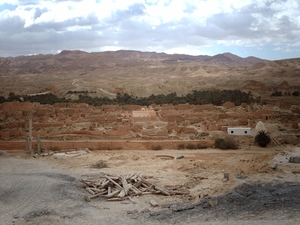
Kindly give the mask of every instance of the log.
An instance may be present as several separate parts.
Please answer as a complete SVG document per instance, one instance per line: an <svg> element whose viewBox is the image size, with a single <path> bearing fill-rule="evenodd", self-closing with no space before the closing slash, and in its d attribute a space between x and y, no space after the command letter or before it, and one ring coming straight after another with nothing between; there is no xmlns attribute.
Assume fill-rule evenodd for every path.
<svg viewBox="0 0 300 225"><path fill-rule="evenodd" d="M114 184L115 184L117 188L121 191L123 188L117 183L109 177L106 175L104 176L109 180Z"/></svg>
<svg viewBox="0 0 300 225"><path fill-rule="evenodd" d="M96 194L88 197L91 198L89 199L93 199L101 196L100 194Z"/></svg>
<svg viewBox="0 0 300 225"><path fill-rule="evenodd" d="M117 190L109 194L105 195L106 198L110 198L115 196L116 195L120 193L120 190Z"/></svg>
<svg viewBox="0 0 300 225"><path fill-rule="evenodd" d="M140 179L140 180L133 185L137 188L143 183L143 182L144 181Z"/></svg>
<svg viewBox="0 0 300 225"><path fill-rule="evenodd" d="M169 196L170 196L170 193L165 189L157 185L155 185L154 189L158 190L159 191L163 194Z"/></svg>
<svg viewBox="0 0 300 225"><path fill-rule="evenodd" d="M118 197L122 198L126 196L125 190L123 189L118 195Z"/></svg>
<svg viewBox="0 0 300 225"><path fill-rule="evenodd" d="M133 202L135 201L130 198L130 196L152 194L161 194L169 196L178 194L181 195L186 195L190 194L189 191L181 190L169 190L165 188L158 185L154 184L149 181L140 173L140 174L135 173L133 174L117 176L119 175L114 175L104 174L97 177L99 178L77 179L85 185L86 192L90 192L91 196L86 196L84 200L89 201L94 198L99 197L105 197L109 201L119 201L128 198ZM152 202L154 207L154 202Z"/></svg>
<svg viewBox="0 0 300 225"><path fill-rule="evenodd" d="M124 198L109 198L111 199L107 199L107 201L122 201L126 199Z"/></svg>
<svg viewBox="0 0 300 225"><path fill-rule="evenodd" d="M104 180L106 181L102 182L101 187L102 188L106 186L108 183L109 185L110 180Z"/></svg>
<svg viewBox="0 0 300 225"><path fill-rule="evenodd" d="M140 195L142 192L140 190L133 186L130 186L130 190L132 190L135 194Z"/></svg>
<svg viewBox="0 0 300 225"><path fill-rule="evenodd" d="M180 195L189 195L190 193L190 191L188 190L184 191L171 191L171 193L177 195L175 194Z"/></svg>
<svg viewBox="0 0 300 225"><path fill-rule="evenodd" d="M154 194L161 194L161 192L159 191L152 191L150 192L142 192L141 195Z"/></svg>
<svg viewBox="0 0 300 225"><path fill-rule="evenodd" d="M125 195L126 196L128 194L129 186L126 180L122 175L121 177L121 181Z"/></svg>
<svg viewBox="0 0 300 225"><path fill-rule="evenodd" d="M90 194L94 195L96 193L94 191L89 188L86 188L86 189Z"/></svg>
<svg viewBox="0 0 300 225"><path fill-rule="evenodd" d="M151 190L153 187L154 189L154 185L152 185L148 187L146 191L147 192Z"/></svg>

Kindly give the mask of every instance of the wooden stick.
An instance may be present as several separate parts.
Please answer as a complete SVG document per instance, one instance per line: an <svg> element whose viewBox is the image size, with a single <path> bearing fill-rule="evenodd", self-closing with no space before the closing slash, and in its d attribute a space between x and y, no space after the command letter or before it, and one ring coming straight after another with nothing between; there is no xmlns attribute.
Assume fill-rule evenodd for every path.
<svg viewBox="0 0 300 225"><path fill-rule="evenodd" d="M109 194L108 194L104 197L109 198L110 198L118 194L119 192L120 194L120 190L117 190L113 192Z"/></svg>
<svg viewBox="0 0 300 225"><path fill-rule="evenodd" d="M155 185L154 189L158 190L159 191L163 194L169 196L170 196L170 193L165 189L157 185Z"/></svg>
<svg viewBox="0 0 300 225"><path fill-rule="evenodd" d="M125 190L123 189L118 195L118 197L122 198L126 196Z"/></svg>
<svg viewBox="0 0 300 225"><path fill-rule="evenodd" d="M121 177L121 182L124 190L125 196L128 194L129 186L126 180L122 175Z"/></svg>
<svg viewBox="0 0 300 225"><path fill-rule="evenodd" d="M115 184L117 188L121 191L123 189L119 184L114 181L109 177L106 175L104 176L109 180L114 184Z"/></svg>
<svg viewBox="0 0 300 225"><path fill-rule="evenodd" d="M94 195L96 193L94 191L89 188L86 188L86 189L90 194Z"/></svg>
<svg viewBox="0 0 300 225"><path fill-rule="evenodd" d="M107 199L107 201L122 201L126 199L127 198L109 198L111 199Z"/></svg>
<svg viewBox="0 0 300 225"><path fill-rule="evenodd" d="M133 186L130 186L130 190L132 190L135 194L140 195L142 192L140 190Z"/></svg>
<svg viewBox="0 0 300 225"><path fill-rule="evenodd" d="M110 181L111 180L104 180L106 181L102 182L101 187L102 188L106 186Z"/></svg>

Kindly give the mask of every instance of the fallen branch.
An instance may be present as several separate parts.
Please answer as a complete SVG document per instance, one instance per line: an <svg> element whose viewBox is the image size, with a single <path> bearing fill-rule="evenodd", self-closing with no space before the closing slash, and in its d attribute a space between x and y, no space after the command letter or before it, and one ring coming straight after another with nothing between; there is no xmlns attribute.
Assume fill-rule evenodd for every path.
<svg viewBox="0 0 300 225"><path fill-rule="evenodd" d="M129 199L134 202L130 196L135 196L151 194L160 194L168 196L173 195L185 195L189 193L189 191L181 191L169 190L161 186L154 184L148 180L141 174L135 173L131 175L113 175L105 174L101 175L96 178L77 179L86 186L83 186L90 195L83 198L88 202L95 198L99 197L103 197L107 199L107 201L121 201L125 199Z"/></svg>

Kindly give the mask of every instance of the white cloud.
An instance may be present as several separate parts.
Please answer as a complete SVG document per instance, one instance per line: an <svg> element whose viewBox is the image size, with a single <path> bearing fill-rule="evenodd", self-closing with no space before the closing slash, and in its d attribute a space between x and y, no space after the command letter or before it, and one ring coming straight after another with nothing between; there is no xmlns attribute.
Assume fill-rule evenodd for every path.
<svg viewBox="0 0 300 225"><path fill-rule="evenodd" d="M103 0L99 1L91 0L78 0L68 1L64 0L14 1L0 0L0 43L4 43L1 52L6 55L31 54L35 52L44 53L55 52L59 49L83 49L87 51L97 49L132 49L162 51L171 53L202 54L201 47L216 44L226 46L252 47L272 45L290 45L300 42L300 2L296 0L289 0L285 1L279 0L202 0ZM295 45L293 50L298 51L299 45ZM16 7L9 7L3 3L18 6ZM36 42L40 43L37 48Z"/></svg>

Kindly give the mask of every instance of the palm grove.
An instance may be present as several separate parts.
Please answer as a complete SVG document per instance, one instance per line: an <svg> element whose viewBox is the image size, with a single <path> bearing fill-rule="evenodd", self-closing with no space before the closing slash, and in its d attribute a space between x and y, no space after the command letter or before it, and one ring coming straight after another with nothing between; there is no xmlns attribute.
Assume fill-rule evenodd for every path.
<svg viewBox="0 0 300 225"><path fill-rule="evenodd" d="M152 104L160 105L165 104L171 104L175 105L188 103L194 105L212 104L218 106L222 105L224 103L229 101L233 103L237 106L241 105L241 103L245 103L249 104L253 102L257 102L260 100L259 98L255 99L250 92L246 93L239 90L226 90L218 91L220 90L201 91L193 90L192 92L184 96L178 96L176 92L168 94L163 94L155 95L153 94L148 97L139 97L135 96L125 93L117 93L115 98L101 97L91 97L89 91L85 91L73 92L69 91L65 94L73 94L78 95L77 100L73 100L63 97L59 97L51 93L40 95L31 96L25 95L18 95L12 92L10 93L8 97L0 96L0 103L15 101L23 101L38 102L41 104L51 104L67 102L80 103L86 103L93 106L110 105L112 104L117 105L135 105L148 106Z"/></svg>

